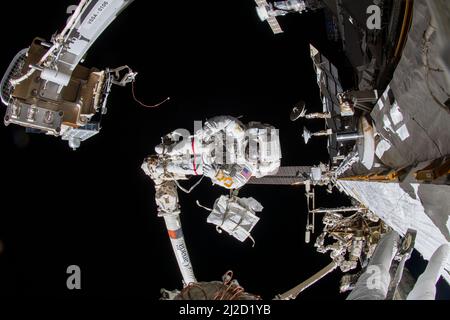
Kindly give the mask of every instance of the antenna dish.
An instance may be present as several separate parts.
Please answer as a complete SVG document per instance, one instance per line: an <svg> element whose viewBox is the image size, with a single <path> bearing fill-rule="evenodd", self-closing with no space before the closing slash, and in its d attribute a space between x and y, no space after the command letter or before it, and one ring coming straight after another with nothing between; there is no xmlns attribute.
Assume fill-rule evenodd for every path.
<svg viewBox="0 0 450 320"><path fill-rule="evenodd" d="M304 116L304 112L306 105L307 104L303 101L298 102L291 112L290 119L291 121L295 121L299 119L300 117Z"/></svg>

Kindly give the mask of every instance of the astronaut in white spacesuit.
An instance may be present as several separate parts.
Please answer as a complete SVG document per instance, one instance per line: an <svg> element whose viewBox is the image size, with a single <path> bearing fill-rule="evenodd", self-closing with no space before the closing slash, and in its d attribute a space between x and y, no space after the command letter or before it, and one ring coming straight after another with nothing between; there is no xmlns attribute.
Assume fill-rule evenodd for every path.
<svg viewBox="0 0 450 320"><path fill-rule="evenodd" d="M219 116L207 120L202 128L197 129L193 136L188 134L187 130L181 129L174 131L163 138L163 142L154 149L163 160L157 168L161 173L172 174L176 176L205 176L210 178L215 185L219 185L227 189L238 189L245 185L252 177L260 178L264 176L276 174L280 166L281 153L278 130L271 126L257 122L251 122L246 126L237 119L230 116Z"/></svg>
<svg viewBox="0 0 450 320"><path fill-rule="evenodd" d="M195 282L191 264L180 258L177 247L186 247L182 236L180 216L181 210L178 194L178 189L188 193L200 183L201 179L189 190L184 189L178 182L196 176L209 177L214 184L235 191L232 195L220 197L215 203L213 209L203 207L211 212L207 221L215 225L219 232L224 231L242 242L249 238L253 240L250 233L259 220L255 213L262 211L263 207L259 202L252 198L238 198L237 193L252 177L259 178L268 175L276 174L280 166L281 156L279 137L278 131L272 126L253 121L247 125L242 124L239 120L230 116L219 116L207 120L204 125L196 129L192 136L186 129L178 129L162 138L162 143L155 148L156 154L145 159L141 169L155 182L155 201L158 208L158 215L165 219L171 239L185 283Z"/></svg>
<svg viewBox="0 0 450 320"><path fill-rule="evenodd" d="M395 231L391 231L385 234L378 244L369 264L366 271L361 275L352 291L347 298L347 300L382 300L386 299L391 281L390 270L392 262L396 253L396 248L399 242L399 236ZM449 256L450 248L449 244L444 244L437 249L431 257L426 269L423 274L419 277L414 287L407 297L407 300L434 300L436 295L436 284L442 273L444 265Z"/></svg>

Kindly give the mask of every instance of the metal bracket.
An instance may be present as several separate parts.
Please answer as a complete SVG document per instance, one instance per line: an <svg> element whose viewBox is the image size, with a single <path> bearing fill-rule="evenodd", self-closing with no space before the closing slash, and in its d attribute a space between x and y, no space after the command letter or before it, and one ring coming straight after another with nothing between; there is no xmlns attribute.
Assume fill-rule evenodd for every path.
<svg viewBox="0 0 450 320"><path fill-rule="evenodd" d="M392 267L392 273L395 275L390 284L387 295L386 300L394 300L395 294L402 278L405 265L406 261L411 257L412 252L414 248L417 231L412 229L408 229L408 230L399 246L396 258L401 260L399 262L393 263Z"/></svg>
<svg viewBox="0 0 450 320"><path fill-rule="evenodd" d="M128 84L134 82L136 77L138 73L137 72L133 72L131 68L128 66L123 66L115 69L109 69L108 68L107 73L112 76L111 81L113 84L118 85L124 87ZM123 72L125 69L126 73L124 75Z"/></svg>
<svg viewBox="0 0 450 320"><path fill-rule="evenodd" d="M450 157L444 157L433 161L430 165L423 169L416 172L415 175L416 180L427 182L431 182L437 179L450 173Z"/></svg>

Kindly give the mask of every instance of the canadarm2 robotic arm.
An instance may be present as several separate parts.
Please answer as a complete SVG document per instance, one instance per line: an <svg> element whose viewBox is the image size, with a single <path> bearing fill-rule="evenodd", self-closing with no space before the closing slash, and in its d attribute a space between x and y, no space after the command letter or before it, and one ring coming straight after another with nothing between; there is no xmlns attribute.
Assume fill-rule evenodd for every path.
<svg viewBox="0 0 450 320"><path fill-rule="evenodd" d="M180 208L176 182L173 180L173 176L163 173L162 175L157 168L159 160L158 157L150 157L144 161L142 168L147 175L155 182L155 199L158 209L158 216L159 216L164 218L168 233L177 262L183 278L184 285L186 286L197 281L194 274L192 265L187 248L182 229L180 217Z"/></svg>

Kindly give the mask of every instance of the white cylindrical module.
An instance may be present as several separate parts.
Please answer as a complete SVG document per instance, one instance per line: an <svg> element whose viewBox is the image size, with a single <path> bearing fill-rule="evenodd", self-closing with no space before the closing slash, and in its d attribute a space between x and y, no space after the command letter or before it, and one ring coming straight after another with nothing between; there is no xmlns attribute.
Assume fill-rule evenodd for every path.
<svg viewBox="0 0 450 320"><path fill-rule="evenodd" d="M182 275L185 287L191 283L196 283L197 281L194 274L192 265L187 248L182 230L180 218L178 215L168 215L163 217L164 218L168 232L175 255L178 264Z"/></svg>

